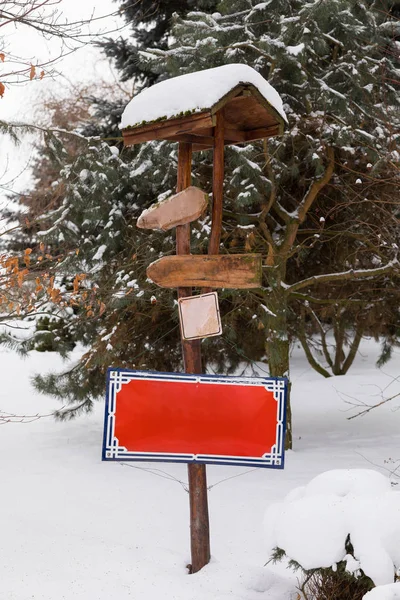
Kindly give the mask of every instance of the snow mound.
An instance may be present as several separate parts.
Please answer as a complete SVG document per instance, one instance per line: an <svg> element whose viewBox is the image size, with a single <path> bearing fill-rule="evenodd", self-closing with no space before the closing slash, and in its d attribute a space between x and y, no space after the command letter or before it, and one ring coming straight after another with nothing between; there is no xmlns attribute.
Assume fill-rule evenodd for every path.
<svg viewBox="0 0 400 600"><path fill-rule="evenodd" d="M371 590L371 591L364 595L363 600L400 600L400 583L393 583L391 584L379 586Z"/></svg>
<svg viewBox="0 0 400 600"><path fill-rule="evenodd" d="M390 480L379 472L367 469L357 469L339 470L341 469L325 472L314 478L305 488L305 495L308 496L330 493L343 497L352 494L357 496L370 495L379 495L392 490Z"/></svg>
<svg viewBox="0 0 400 600"><path fill-rule="evenodd" d="M400 566L400 492L394 491L388 479L376 471L360 469L352 470L334 470L323 473L315 478L306 486L295 489L288 494L282 503L271 505L267 511L264 522L268 548L270 552L276 547L283 549L286 553L287 557L297 562L305 569L335 566L339 561L347 560L347 570L355 573L360 569L374 581L375 585L381 585L393 583L395 570ZM345 544L348 534L354 550L354 559L346 553Z"/></svg>
<svg viewBox="0 0 400 600"><path fill-rule="evenodd" d="M256 71L248 65L240 64L229 64L218 67L175 77L156 84L142 91L130 101L123 112L120 127L123 129L152 121L180 116L186 113L200 112L211 108L224 96L241 83L254 85L271 106L276 110L283 119L287 122L281 98L276 90Z"/></svg>

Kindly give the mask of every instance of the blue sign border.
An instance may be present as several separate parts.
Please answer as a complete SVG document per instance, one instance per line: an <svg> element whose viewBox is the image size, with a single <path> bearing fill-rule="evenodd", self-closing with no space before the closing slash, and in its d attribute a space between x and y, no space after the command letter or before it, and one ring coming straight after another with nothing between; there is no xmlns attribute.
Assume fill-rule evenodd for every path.
<svg viewBox="0 0 400 600"><path fill-rule="evenodd" d="M286 378L261 377L240 377L213 375L199 375L176 373L130 370L110 367L107 372L107 380L104 427L102 454L102 461L134 461L191 463L229 465L280 469L284 468L284 454L286 426L286 405L288 382ZM136 379L140 379L164 381L183 381L195 383L210 383L234 385L262 386L273 392L277 405L277 443L273 446L273 451L261 457L242 457L222 455L206 455L136 452L129 452L126 448L119 446L118 440L114 434L116 400L117 394L123 384Z"/></svg>

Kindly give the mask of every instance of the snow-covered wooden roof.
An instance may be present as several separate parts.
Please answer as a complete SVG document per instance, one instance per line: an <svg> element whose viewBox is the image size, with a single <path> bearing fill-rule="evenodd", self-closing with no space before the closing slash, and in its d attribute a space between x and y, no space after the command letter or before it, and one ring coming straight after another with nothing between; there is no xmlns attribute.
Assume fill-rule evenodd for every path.
<svg viewBox="0 0 400 600"><path fill-rule="evenodd" d="M173 141L189 141L195 144L194 150L204 149L213 145L213 129L217 111L223 111L225 127L225 144L250 141L282 133L286 120L281 98L275 89L254 69L244 64L230 64L165 80L141 92L130 101L123 113L121 123L125 144L130 145L156 139L165 139Z"/></svg>

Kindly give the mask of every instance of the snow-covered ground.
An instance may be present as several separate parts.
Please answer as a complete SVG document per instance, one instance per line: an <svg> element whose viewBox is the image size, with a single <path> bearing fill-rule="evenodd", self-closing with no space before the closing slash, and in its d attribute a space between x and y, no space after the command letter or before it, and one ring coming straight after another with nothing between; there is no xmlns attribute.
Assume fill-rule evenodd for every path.
<svg viewBox="0 0 400 600"><path fill-rule="evenodd" d="M291 597L296 581L283 567L263 567L268 560L262 524L265 510L271 503L278 502L294 487L303 485L323 471L340 468L373 468L388 475L397 465L390 462L400 458L400 398L359 418L348 421L351 398L371 403L400 391L400 351L381 371L374 367L378 349L373 341L365 341L354 365L347 376L325 380L309 369L299 350L295 349L292 366L295 450L288 452L285 471L258 469L253 470L224 466L208 467L212 552L212 562L197 575L188 576L185 566L189 563L188 494L177 480L186 482L186 470L184 465L132 463L128 466L100 462L104 403L99 403L94 413L68 423L58 423L47 417L28 423L6 423L0 427L0 450L2 457L2 491L0 505L1 556L0 565L0 597L9 600L124 600L128 599L167 600L278 600ZM54 355L33 353L25 360L1 350L2 375L0 410L20 414L48 413L56 406L52 399L36 395L29 384L32 373L62 368L61 360Z"/></svg>

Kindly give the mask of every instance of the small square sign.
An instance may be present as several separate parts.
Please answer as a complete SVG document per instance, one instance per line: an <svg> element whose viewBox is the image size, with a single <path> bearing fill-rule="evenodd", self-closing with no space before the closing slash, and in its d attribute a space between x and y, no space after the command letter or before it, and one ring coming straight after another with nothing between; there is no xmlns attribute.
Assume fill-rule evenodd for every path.
<svg viewBox="0 0 400 600"><path fill-rule="evenodd" d="M222 329L217 292L212 292L195 296L181 298L178 300L180 324L181 328L182 338L186 340L191 340L221 335Z"/></svg>

